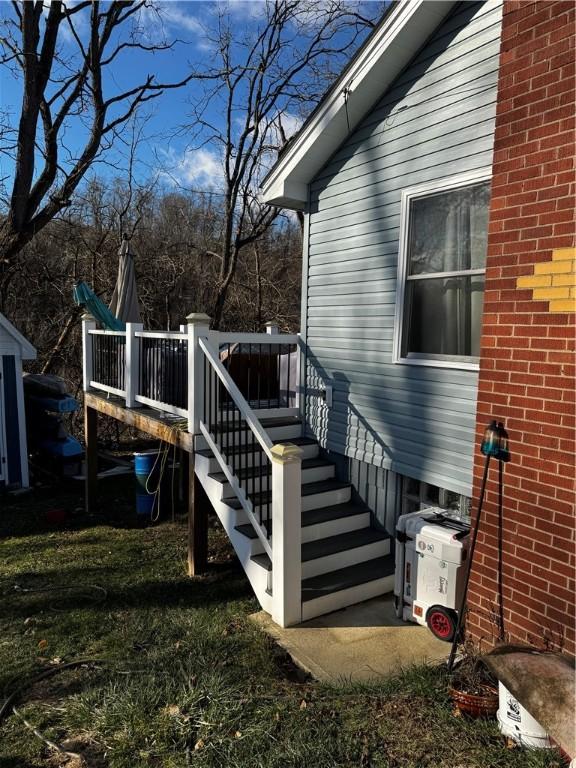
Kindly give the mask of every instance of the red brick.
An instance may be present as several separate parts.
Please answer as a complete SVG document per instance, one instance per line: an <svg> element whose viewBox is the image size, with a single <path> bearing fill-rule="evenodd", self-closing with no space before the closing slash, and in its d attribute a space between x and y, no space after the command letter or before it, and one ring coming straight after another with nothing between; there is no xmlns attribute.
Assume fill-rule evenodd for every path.
<svg viewBox="0 0 576 768"><path fill-rule="evenodd" d="M538 224L548 224L560 222L573 221L574 219L574 211L567 208L562 210L549 213L544 213L539 217Z"/></svg>
<svg viewBox="0 0 576 768"><path fill-rule="evenodd" d="M512 27L512 29L516 28L519 33L525 32L530 30L534 33L534 28L543 23L549 21L552 12L552 8L549 4L548 5L540 6L538 12L520 21ZM503 34L502 39L505 39Z"/></svg>
<svg viewBox="0 0 576 768"><path fill-rule="evenodd" d="M553 147L558 147L573 144L574 140L573 133L573 126L567 125L563 128L561 123L558 131L550 135L541 138L540 145L542 149Z"/></svg>
<svg viewBox="0 0 576 768"><path fill-rule="evenodd" d="M528 130L528 140L539 139L544 139L560 132L560 126L556 123L548 123L546 124L537 126ZM540 147L544 146L541 142Z"/></svg>
<svg viewBox="0 0 576 768"><path fill-rule="evenodd" d="M514 288L518 276L532 274L534 264L552 260L552 249L574 245L574 198L576 194L574 163L574 4L507 1L504 12L486 277L486 287L475 441L479 441L487 418L502 419L510 435L512 460L506 467L505 523L503 557L505 604L505 631L512 640L542 644L545 638L557 643L564 637L569 654L575 652L575 636L571 621L574 584L575 420L574 315L549 313L548 302L533 301L531 292ZM497 478L492 474L486 487L484 532L478 543L479 570L473 570L470 594L471 618L468 631L491 644L495 635L491 616L495 602L498 555ZM478 496L483 461L478 453L474 468L474 498Z"/></svg>
<svg viewBox="0 0 576 768"><path fill-rule="evenodd" d="M576 89L576 77L552 80L552 76L559 74L557 69L554 73L549 73L550 78L547 82L547 95L554 95L567 92L573 96Z"/></svg>

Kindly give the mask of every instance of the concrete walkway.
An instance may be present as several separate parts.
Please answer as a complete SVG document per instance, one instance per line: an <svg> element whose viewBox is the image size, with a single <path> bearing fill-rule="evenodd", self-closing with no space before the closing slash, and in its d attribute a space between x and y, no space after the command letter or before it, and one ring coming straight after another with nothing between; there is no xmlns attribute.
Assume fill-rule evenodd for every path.
<svg viewBox="0 0 576 768"><path fill-rule="evenodd" d="M276 640L290 655L297 664L321 681L364 681L397 673L403 667L425 662L438 662L448 657L451 645L435 638L429 630L416 624L403 622L395 616L392 596L385 596L320 617L294 627L284 629L277 626L266 612L255 613L250 617Z"/></svg>

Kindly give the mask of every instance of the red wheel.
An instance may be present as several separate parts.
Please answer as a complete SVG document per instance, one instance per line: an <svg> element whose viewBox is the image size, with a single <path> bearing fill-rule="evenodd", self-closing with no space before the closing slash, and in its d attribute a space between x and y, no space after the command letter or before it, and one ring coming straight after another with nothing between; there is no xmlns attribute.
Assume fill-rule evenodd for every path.
<svg viewBox="0 0 576 768"><path fill-rule="evenodd" d="M456 627L456 618L454 613L440 606L434 606L428 610L426 619L427 624L431 632L438 638L449 643L453 639Z"/></svg>

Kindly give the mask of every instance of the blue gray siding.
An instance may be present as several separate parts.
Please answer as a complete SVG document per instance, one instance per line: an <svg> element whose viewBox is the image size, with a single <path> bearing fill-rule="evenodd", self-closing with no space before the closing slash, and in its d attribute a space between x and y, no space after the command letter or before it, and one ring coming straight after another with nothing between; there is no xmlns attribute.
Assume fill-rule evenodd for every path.
<svg viewBox="0 0 576 768"><path fill-rule="evenodd" d="M474 426L478 375L472 371L392 364L401 191L418 184L492 166L501 12L499 2L484 3L462 3L455 8L419 54L311 184L306 262L307 416L309 427L325 447L353 458L465 494L471 491ZM326 383L333 385L333 406L329 409L317 395Z"/></svg>

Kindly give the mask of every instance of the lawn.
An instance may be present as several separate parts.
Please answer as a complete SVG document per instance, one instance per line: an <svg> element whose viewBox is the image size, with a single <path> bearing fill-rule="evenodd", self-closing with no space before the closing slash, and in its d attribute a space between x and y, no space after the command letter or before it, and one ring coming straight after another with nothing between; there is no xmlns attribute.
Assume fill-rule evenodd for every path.
<svg viewBox="0 0 576 768"><path fill-rule="evenodd" d="M453 716L446 694L446 679L442 670L423 667L408 669L394 678L367 685L325 685L306 678L247 617L259 607L218 526L210 530L210 572L206 577L191 579L185 575L185 524L177 521L144 528L135 527L132 516L132 486L129 480L101 483L101 511L88 519L83 513L80 491L73 488L57 492L45 490L11 499L0 498L0 697L21 688L14 715L11 708L0 726L0 768L35 768L41 766L136 768L146 766L216 768L376 766L383 768L542 768L562 765L555 752L528 752L507 748L494 723L471 722ZM62 672L30 686L27 680L56 665L85 659L94 663ZM47 524L45 513L53 508L68 510L70 520L57 527ZM47 746L29 727L82 758L69 757Z"/></svg>

